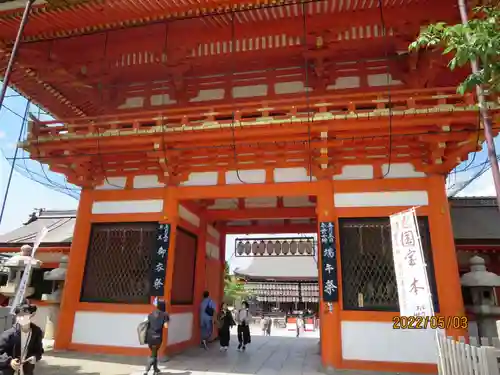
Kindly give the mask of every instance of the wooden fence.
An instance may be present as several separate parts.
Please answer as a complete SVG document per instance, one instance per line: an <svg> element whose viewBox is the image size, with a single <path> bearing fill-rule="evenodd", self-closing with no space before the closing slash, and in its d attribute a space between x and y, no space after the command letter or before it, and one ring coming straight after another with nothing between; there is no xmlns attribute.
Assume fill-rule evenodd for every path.
<svg viewBox="0 0 500 375"><path fill-rule="evenodd" d="M490 339L486 338L479 339L471 337L468 345L463 338L458 341L450 337L439 334L438 338L441 349L441 356L438 361L439 371L439 375L500 375L498 362L500 342L497 338L493 339L490 347Z"/></svg>

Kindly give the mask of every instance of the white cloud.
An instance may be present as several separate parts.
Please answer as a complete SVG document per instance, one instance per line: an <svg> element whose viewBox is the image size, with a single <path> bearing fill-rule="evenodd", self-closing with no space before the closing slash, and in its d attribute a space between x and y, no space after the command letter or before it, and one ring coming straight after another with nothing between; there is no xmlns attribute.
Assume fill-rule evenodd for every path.
<svg viewBox="0 0 500 375"><path fill-rule="evenodd" d="M6 137L6 133L0 130L0 139L2 139Z"/></svg>

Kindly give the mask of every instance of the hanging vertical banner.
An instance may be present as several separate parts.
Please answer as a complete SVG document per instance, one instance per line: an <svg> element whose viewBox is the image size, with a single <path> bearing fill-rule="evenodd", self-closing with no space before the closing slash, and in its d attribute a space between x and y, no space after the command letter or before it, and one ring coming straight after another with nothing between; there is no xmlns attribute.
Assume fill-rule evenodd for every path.
<svg viewBox="0 0 500 375"><path fill-rule="evenodd" d="M434 311L428 279L425 260L420 237L415 209L411 209L390 216L393 255L399 300L400 312L400 316L430 316L434 315Z"/></svg>
<svg viewBox="0 0 500 375"><path fill-rule="evenodd" d="M320 222L320 235L321 239L320 254L321 263L323 302L334 302L338 301L338 286L336 246L335 235L335 227L333 222Z"/></svg>
<svg viewBox="0 0 500 375"><path fill-rule="evenodd" d="M151 275L150 296L157 297L164 296L164 292L169 246L170 242L171 226L170 224L159 224L157 232L157 236L156 245L153 249L151 264L152 266L151 271Z"/></svg>

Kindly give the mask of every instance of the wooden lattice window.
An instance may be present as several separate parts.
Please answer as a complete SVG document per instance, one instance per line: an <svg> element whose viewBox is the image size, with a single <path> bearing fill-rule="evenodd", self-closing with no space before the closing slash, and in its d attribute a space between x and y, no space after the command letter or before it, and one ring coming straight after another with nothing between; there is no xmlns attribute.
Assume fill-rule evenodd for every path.
<svg viewBox="0 0 500 375"><path fill-rule="evenodd" d="M391 233L389 218L351 218L339 220L342 279L343 310L389 311L399 312L398 293L392 252ZM436 287L429 230L427 217L418 217L419 228L431 291L433 297L435 311L438 311L438 299Z"/></svg>
<svg viewBox="0 0 500 375"><path fill-rule="evenodd" d="M150 300L150 283L151 253L156 244L156 234L158 223L154 222L142 222L140 223L116 223L94 224L92 228L85 268L80 300L82 302L99 302L116 303L147 304Z"/></svg>

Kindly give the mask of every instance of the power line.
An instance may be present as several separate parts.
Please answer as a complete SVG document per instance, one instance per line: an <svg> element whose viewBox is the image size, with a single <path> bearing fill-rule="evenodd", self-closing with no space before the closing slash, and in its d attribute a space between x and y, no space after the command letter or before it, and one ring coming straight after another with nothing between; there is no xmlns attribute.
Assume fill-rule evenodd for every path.
<svg viewBox="0 0 500 375"><path fill-rule="evenodd" d="M19 148L19 143L21 140L28 115L30 105L30 101L27 102L23 119L18 137L18 142L16 145L15 153L14 154L12 166L11 166L4 195L1 209L0 214L0 224L1 224L4 214L7 200L10 190L11 183L13 175L14 167L16 161Z"/></svg>

